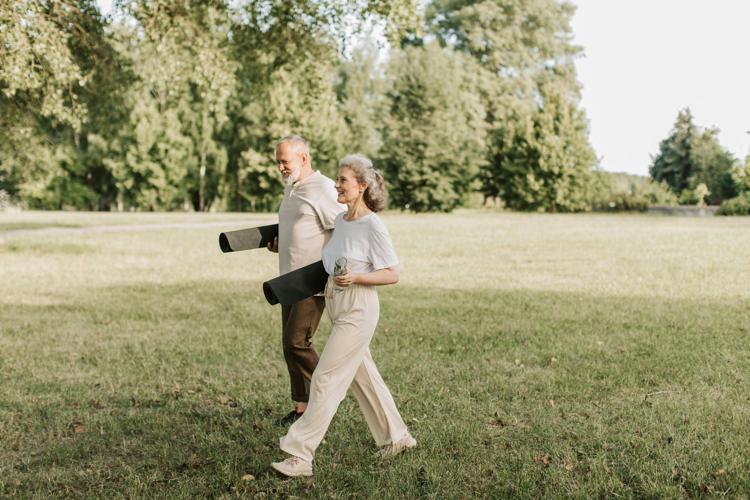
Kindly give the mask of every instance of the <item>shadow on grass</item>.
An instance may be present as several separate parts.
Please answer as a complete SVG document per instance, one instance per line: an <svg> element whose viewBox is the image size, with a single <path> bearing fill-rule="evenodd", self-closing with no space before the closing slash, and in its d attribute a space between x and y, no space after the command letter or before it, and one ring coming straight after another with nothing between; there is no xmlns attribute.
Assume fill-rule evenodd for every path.
<svg viewBox="0 0 750 500"><path fill-rule="evenodd" d="M750 458L746 455L750 361L748 304L708 303L646 298L594 297L581 294L491 290L455 291L400 286L381 290L382 318L371 350L406 420L421 444L416 451L386 463L373 459L374 445L352 397L344 401L318 454L315 482L281 481L269 472L268 463L279 458L276 439L284 433L272 421L289 409L288 380L280 349L278 310L263 301L259 283L203 282L172 285L119 287L73 297L63 306L2 305L1 368L8 382L0 389L5 451L0 451L0 495L213 496L282 496L286 495L415 497L485 497L701 495L712 492L742 493L750 488ZM325 321L315 341L321 349L328 334Z"/></svg>

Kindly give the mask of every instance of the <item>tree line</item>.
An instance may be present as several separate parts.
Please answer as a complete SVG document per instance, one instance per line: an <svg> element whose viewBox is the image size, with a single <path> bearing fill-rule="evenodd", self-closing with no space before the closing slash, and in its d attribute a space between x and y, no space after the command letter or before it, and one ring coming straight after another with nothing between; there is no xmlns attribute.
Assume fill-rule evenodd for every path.
<svg viewBox="0 0 750 500"><path fill-rule="evenodd" d="M267 211L276 209L282 187L272 159L275 140L292 132L306 137L312 145L314 166L332 176L338 159L351 151L366 154L383 170L391 192L391 207L416 211L447 211L474 202L523 210L580 211L616 205L611 178L600 171L590 142L573 61L582 51L573 44L570 21L575 9L567 0L433 0L421 9L419 0L236 0L115 0L113 12L105 17L94 0L18 0L0 6L0 193L27 208L110 210L198 210ZM662 176L658 167L644 195L652 202L671 197L670 175ZM383 28L390 51L382 50L383 41L362 35L374 26Z"/></svg>

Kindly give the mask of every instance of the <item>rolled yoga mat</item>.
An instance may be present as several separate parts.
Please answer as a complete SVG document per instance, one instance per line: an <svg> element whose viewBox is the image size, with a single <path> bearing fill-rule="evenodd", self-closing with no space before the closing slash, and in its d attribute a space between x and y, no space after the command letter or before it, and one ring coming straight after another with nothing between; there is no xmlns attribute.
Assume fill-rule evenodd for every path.
<svg viewBox="0 0 750 500"><path fill-rule="evenodd" d="M301 300L312 296L323 291L325 287L328 276L321 260L317 262L282 275L269 281L263 283L263 291L268 302L272 305L279 303L283 305L291 305Z"/></svg>
<svg viewBox="0 0 750 500"><path fill-rule="evenodd" d="M221 250L225 253L266 247L274 238L278 236L278 224L274 224L247 229L220 233L219 238L219 243Z"/></svg>

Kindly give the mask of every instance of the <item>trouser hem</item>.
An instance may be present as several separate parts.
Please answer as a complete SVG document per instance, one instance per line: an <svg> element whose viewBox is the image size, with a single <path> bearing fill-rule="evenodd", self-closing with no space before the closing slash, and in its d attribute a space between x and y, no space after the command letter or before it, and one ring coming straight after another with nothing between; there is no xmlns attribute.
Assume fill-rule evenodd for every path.
<svg viewBox="0 0 750 500"><path fill-rule="evenodd" d="M280 449L284 452L290 455L301 459L310 462L314 461L313 460L313 456L309 457L301 456L297 453L290 451L290 448L285 447L283 442L284 438L283 437L279 439L280 443Z"/></svg>

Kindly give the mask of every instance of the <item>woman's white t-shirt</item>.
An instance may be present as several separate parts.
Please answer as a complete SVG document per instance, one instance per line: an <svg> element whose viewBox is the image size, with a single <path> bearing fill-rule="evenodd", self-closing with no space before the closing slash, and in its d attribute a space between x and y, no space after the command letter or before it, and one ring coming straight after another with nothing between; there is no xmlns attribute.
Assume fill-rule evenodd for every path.
<svg viewBox="0 0 750 500"><path fill-rule="evenodd" d="M323 249L323 262L326 272L330 275L334 274L335 261L340 257L345 257L347 261L347 269L353 273L368 273L381 269L396 266L398 261L391 239L386 227L380 218L375 213L371 213L352 221L344 220L345 211L336 216L333 234Z"/></svg>

